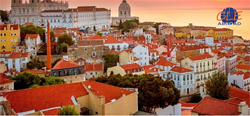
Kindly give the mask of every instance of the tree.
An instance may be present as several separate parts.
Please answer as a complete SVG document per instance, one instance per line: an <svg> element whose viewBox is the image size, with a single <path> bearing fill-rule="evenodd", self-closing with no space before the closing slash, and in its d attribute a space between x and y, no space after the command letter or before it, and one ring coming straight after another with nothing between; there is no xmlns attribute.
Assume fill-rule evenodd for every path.
<svg viewBox="0 0 250 116"><path fill-rule="evenodd" d="M94 31L97 31L95 25L93 28Z"/></svg>
<svg viewBox="0 0 250 116"><path fill-rule="evenodd" d="M112 75L107 78L103 77L99 77L96 81L101 82L107 83L107 84L120 87L137 88L138 88L139 93L138 98L138 103L139 109L147 112L154 113L155 109L160 107L161 108L167 107L169 105L173 105L177 104L180 98L180 92L174 85L173 81L169 80L165 80L165 82L160 76L154 77L156 76L148 74L140 75L141 76L129 74L122 76L119 74L115 75Z"/></svg>
<svg viewBox="0 0 250 116"><path fill-rule="evenodd" d="M102 37L102 33L98 31L96 34Z"/></svg>
<svg viewBox="0 0 250 116"><path fill-rule="evenodd" d="M7 11L0 10L0 15L3 23L4 22L10 20L8 18Z"/></svg>
<svg viewBox="0 0 250 116"><path fill-rule="evenodd" d="M212 75L213 76L207 79L209 80L205 81L205 84L206 94L214 98L218 99L225 100L229 98L229 93L230 89L226 86L228 86L227 76L223 73L217 72L216 73Z"/></svg>
<svg viewBox="0 0 250 116"><path fill-rule="evenodd" d="M112 67L117 65L117 62L119 62L119 56L116 54L107 54L103 55L103 57L105 62L104 65L104 72L108 71L107 70L107 68Z"/></svg>
<svg viewBox="0 0 250 116"><path fill-rule="evenodd" d="M52 68L53 67L55 66L57 62L61 60L61 58L56 59L52 64Z"/></svg>
<svg viewBox="0 0 250 116"><path fill-rule="evenodd" d="M30 70L35 68L40 69L44 67L45 66L44 63L45 62L37 61L34 62L31 61L27 63L27 68L30 69Z"/></svg>
<svg viewBox="0 0 250 116"><path fill-rule="evenodd" d="M48 77L44 77L41 79L44 79L44 83L43 81L42 86L46 86L51 85L62 84L66 82L62 79L52 76Z"/></svg>
<svg viewBox="0 0 250 116"><path fill-rule="evenodd" d="M66 82L62 79L55 77L39 77L39 76L32 73L28 73L26 72L24 73L20 73L16 76L15 77L11 77L12 80L15 80L14 87L15 90L25 89L28 88L32 88L42 86L52 85L61 84L65 83Z"/></svg>
<svg viewBox="0 0 250 116"><path fill-rule="evenodd" d="M50 36L51 42L55 42L55 34L52 30L50 33Z"/></svg>
<svg viewBox="0 0 250 116"><path fill-rule="evenodd" d="M124 28L122 21L121 19L118 27L119 31L120 30Z"/></svg>
<svg viewBox="0 0 250 116"><path fill-rule="evenodd" d="M37 84L40 85L41 81L39 76L37 75L32 74L34 73L30 73L24 72L26 73L20 73L16 76L11 78L12 80L16 80L14 84L14 89L17 90L29 88L33 85Z"/></svg>
<svg viewBox="0 0 250 116"><path fill-rule="evenodd" d="M72 37L66 34L64 34L58 37L58 43L57 41L58 45L59 45L63 43L65 43L69 46L73 45L75 43L72 39Z"/></svg>
<svg viewBox="0 0 250 116"><path fill-rule="evenodd" d="M143 28L143 32L147 31L145 30L147 29Z"/></svg>
<svg viewBox="0 0 250 116"><path fill-rule="evenodd" d="M44 42L45 36L45 30L41 27L40 26L28 25L24 27L20 25L20 29L22 34L26 35L27 34L39 34L40 36L43 40ZM24 39L26 37L24 36L23 38L23 36L20 38Z"/></svg>
<svg viewBox="0 0 250 116"><path fill-rule="evenodd" d="M78 115L80 114L76 111L74 106L69 106L61 108L59 112L58 111L58 115Z"/></svg>
<svg viewBox="0 0 250 116"><path fill-rule="evenodd" d="M199 103L202 99L203 98L199 95L201 94L194 93L191 97L191 98L190 102L193 103Z"/></svg>

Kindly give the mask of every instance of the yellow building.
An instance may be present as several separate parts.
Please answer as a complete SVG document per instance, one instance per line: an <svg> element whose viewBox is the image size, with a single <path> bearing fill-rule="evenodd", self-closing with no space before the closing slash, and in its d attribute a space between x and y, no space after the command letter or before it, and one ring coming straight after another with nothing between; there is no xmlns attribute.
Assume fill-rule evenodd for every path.
<svg viewBox="0 0 250 116"><path fill-rule="evenodd" d="M119 53L119 63L121 64L134 63L134 52L133 54L132 49L127 49L129 50L123 50L123 51Z"/></svg>
<svg viewBox="0 0 250 116"><path fill-rule="evenodd" d="M12 52L16 51L16 44L17 46L20 40L20 29L18 25L11 25L3 24L5 25L0 25L0 51L4 51L2 52L9 51L14 51Z"/></svg>
<svg viewBox="0 0 250 116"><path fill-rule="evenodd" d="M136 63L132 63L134 64L128 64L116 66L108 68L107 73L107 74L109 77L111 73L116 74L121 74L119 75L123 76L127 74L140 75L145 74L145 72L143 68L144 67L142 67Z"/></svg>
<svg viewBox="0 0 250 116"><path fill-rule="evenodd" d="M214 27L209 28L205 27L207 28L203 27L205 28L193 28L191 31L191 35L194 36L201 36L203 37L210 36L214 37L215 40L224 39L229 38L233 36L233 30L226 28L212 28Z"/></svg>

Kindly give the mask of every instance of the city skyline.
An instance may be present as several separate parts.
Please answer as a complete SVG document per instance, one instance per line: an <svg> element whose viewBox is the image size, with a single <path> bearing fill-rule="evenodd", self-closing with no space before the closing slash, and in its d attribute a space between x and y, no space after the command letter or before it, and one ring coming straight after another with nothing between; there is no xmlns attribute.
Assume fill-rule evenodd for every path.
<svg viewBox="0 0 250 116"><path fill-rule="evenodd" d="M149 10L147 9L154 10L217 10L222 9L226 7L232 7L239 10L249 10L250 8L250 1L248 0L199 0L150 0L127 0L127 1L133 8L133 10ZM106 1L100 0L90 0L92 1L84 0L68 0L70 9L79 6L91 6L104 7L116 12L118 10L117 7L121 2L123 0L104 0ZM10 10L11 2L10 0L1 0L0 2L0 6L1 10ZM83 2L80 5L79 2ZM28 3L28 0L23 1L23 2L27 1ZM63 1L67 1L67 0L63 0Z"/></svg>

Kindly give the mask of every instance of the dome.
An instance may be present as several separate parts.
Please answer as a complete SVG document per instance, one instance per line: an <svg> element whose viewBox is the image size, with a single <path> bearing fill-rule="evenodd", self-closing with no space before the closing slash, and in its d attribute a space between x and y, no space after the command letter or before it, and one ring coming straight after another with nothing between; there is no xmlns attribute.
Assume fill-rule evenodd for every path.
<svg viewBox="0 0 250 116"><path fill-rule="evenodd" d="M120 11L119 16L130 16L131 7L130 6L127 2L126 0L123 0L119 7L119 13Z"/></svg>
<svg viewBox="0 0 250 116"><path fill-rule="evenodd" d="M123 0L124 1L120 4L119 8L119 11L127 10L131 10L130 5L125 1L127 0Z"/></svg>

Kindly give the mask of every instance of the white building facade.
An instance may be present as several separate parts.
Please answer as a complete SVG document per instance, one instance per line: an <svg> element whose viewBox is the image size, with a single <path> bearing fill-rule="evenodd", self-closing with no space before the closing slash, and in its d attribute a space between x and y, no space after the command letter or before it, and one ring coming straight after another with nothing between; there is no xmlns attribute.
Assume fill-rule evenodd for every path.
<svg viewBox="0 0 250 116"><path fill-rule="evenodd" d="M246 91L249 91L250 93L250 74L249 72L245 72L245 73L241 71L239 71L233 74L229 74L228 77L228 82L230 86L237 86Z"/></svg>
<svg viewBox="0 0 250 116"><path fill-rule="evenodd" d="M110 28L111 10L109 10L105 8L97 8L94 6L80 6L76 8L68 8L68 2L57 2L50 0L43 0L45 1L37 0L30 0L29 3L22 3L22 0L12 0L11 5L12 14L11 15L12 23L17 24L24 24L27 22L32 22L34 25L39 26L46 26L47 23L50 23L51 28L59 27L74 28L89 28L93 29L95 25L97 30L108 29Z"/></svg>
<svg viewBox="0 0 250 116"><path fill-rule="evenodd" d="M138 64L142 66L149 65L149 51L147 46L143 47L142 45L139 45L137 46L132 50L134 54L134 56L140 59Z"/></svg>

